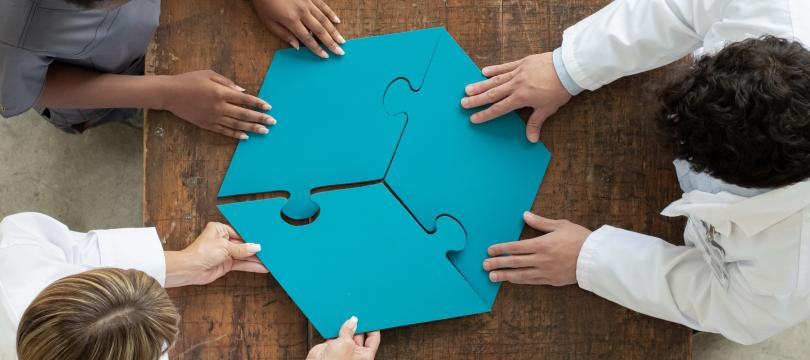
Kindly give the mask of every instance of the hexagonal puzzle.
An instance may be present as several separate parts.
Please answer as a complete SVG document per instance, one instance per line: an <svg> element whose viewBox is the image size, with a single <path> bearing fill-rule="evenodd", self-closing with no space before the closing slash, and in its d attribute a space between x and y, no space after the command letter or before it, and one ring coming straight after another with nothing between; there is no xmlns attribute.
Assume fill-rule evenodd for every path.
<svg viewBox="0 0 810 360"><path fill-rule="evenodd" d="M343 321L353 314L361 318L358 331L369 331L490 311L500 285L490 282L482 266L489 245L518 239L523 226L521 213L530 207L551 157L543 144L531 144L523 139L524 124L514 112L482 125L472 125L468 120L473 111L459 107L465 85L484 79L477 67L443 27L347 41L346 56L324 60L308 52L290 49L277 51L258 96L273 104L272 114L280 121L267 134L240 141L220 190L220 197L283 191L289 196L223 204L219 209L246 241L263 245L259 257L323 337L334 337ZM331 189L336 185L352 185L343 189ZM311 219L307 224L290 220Z"/></svg>

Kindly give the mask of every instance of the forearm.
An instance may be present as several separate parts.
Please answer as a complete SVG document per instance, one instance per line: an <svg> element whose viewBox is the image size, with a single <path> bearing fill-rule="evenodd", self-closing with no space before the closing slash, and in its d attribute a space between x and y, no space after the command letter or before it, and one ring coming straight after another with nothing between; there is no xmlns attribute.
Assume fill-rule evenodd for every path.
<svg viewBox="0 0 810 360"><path fill-rule="evenodd" d="M187 257L183 251L164 251L165 262L166 266L166 276L165 287L168 288L178 287L190 285L194 282L190 281L194 276L193 272L190 270L190 265Z"/></svg>
<svg viewBox="0 0 810 360"><path fill-rule="evenodd" d="M39 107L92 109L99 108L138 108L161 109L165 108L165 101L168 88L168 76L149 76L106 74L80 68L74 66L55 63L49 68L43 92L38 102Z"/></svg>
<svg viewBox="0 0 810 360"><path fill-rule="evenodd" d="M586 241L581 250L577 265L577 279L580 287L637 312L681 324L697 330L719 333L733 341L745 344L757 343L807 317L803 300L790 297L780 298L765 296L754 293L748 278L728 264L723 267L729 275L726 282L718 278L697 248L671 245L661 239L611 227L603 227L593 233Z"/></svg>

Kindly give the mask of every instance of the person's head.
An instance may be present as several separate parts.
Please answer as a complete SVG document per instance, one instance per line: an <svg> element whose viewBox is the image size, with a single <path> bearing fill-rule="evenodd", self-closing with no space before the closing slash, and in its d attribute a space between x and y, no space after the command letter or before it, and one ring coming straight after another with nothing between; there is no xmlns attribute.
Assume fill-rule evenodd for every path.
<svg viewBox="0 0 810 360"><path fill-rule="evenodd" d="M667 140L678 158L688 160L695 171L702 171L731 184L751 188L773 188L789 185L810 178L810 51L797 42L769 36L730 44L716 54L699 59L691 68L664 88L660 98L662 105L658 119Z"/></svg>
<svg viewBox="0 0 810 360"><path fill-rule="evenodd" d="M82 8L87 9L105 9L109 10L114 9L129 2L129 0L63 0L70 4L76 5Z"/></svg>
<svg viewBox="0 0 810 360"><path fill-rule="evenodd" d="M54 359L73 360L116 360L120 359L141 360L156 360L173 344L178 332L179 314L165 291L157 281L141 271L114 269L92 270L63 278L51 284L38 295L23 314L17 332L17 353L20 360L50 360Z"/></svg>

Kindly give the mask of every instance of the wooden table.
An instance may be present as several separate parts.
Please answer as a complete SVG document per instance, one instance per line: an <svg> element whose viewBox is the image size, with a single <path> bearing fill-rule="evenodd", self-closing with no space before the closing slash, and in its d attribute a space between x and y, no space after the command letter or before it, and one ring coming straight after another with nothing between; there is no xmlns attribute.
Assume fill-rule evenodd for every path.
<svg viewBox="0 0 810 360"><path fill-rule="evenodd" d="M555 154L532 208L549 216L570 219L592 228L607 223L681 242L682 223L657 215L666 204L680 196L670 158L657 146L652 118L655 104L651 89L661 82L665 73L660 71L624 79L598 91L577 96L543 127L542 140ZM690 330L630 311L573 286L561 288L507 285L503 287L491 313L385 331L378 359L682 359L690 357ZM480 67L554 49L560 43L562 30L606 4L609 0L423 0L330 0L343 21L339 28L346 39L444 25ZM318 340L304 316L271 276L233 273L210 285L169 290L182 315L181 334L171 354L176 359L301 359ZM215 206L217 192L237 142L194 127L166 112L148 112L145 130L145 165L144 224L157 227L167 249L181 249L191 242L208 221L223 221ZM163 0L161 25L148 55L148 74L173 74L209 68L229 77L255 95L276 49L287 46L266 31L255 16L248 1L220 0L195 1ZM526 228L521 238L539 235Z"/></svg>

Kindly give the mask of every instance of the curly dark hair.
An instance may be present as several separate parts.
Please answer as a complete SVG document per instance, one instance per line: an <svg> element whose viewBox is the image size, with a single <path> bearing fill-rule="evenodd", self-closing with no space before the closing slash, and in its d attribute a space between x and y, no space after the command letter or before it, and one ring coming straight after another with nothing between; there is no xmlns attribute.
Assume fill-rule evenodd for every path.
<svg viewBox="0 0 810 360"><path fill-rule="evenodd" d="M728 183L749 188L771 188L789 185L810 178L810 51L797 42L771 36L731 43L714 55L702 57L691 67L663 89L660 98L662 106L657 118L667 142L672 148L677 158L688 160L695 171L707 173Z"/></svg>

